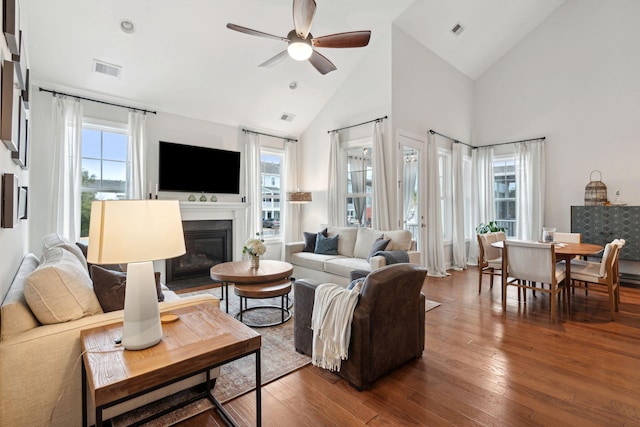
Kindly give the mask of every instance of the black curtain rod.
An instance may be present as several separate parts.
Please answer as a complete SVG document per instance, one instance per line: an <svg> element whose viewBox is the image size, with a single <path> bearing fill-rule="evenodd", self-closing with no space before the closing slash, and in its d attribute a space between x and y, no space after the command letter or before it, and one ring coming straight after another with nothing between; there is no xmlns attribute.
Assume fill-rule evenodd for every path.
<svg viewBox="0 0 640 427"><path fill-rule="evenodd" d="M538 138L534 138L521 140L508 142L503 143L499 143L486 145L475 147L474 148L492 147L497 146L512 144L518 143L525 142L540 140L546 141L546 137L540 137Z"/></svg>
<svg viewBox="0 0 640 427"><path fill-rule="evenodd" d="M40 87L38 91L42 91L52 93L54 96L59 95L66 96L78 99L83 100L119 107L142 112L146 114L147 113L157 114L156 111L152 111L135 107L128 106L99 100L84 97L51 90Z"/></svg>
<svg viewBox="0 0 640 427"><path fill-rule="evenodd" d="M464 143L448 136L440 133L433 130L428 130L432 134L436 134L449 139L455 143L459 143L474 149L482 148L487 147L491 147L503 145L512 144L523 142L526 142L540 140L546 141L546 137L533 138L521 140L502 143L493 144L480 146L475 146Z"/></svg>
<svg viewBox="0 0 640 427"><path fill-rule="evenodd" d="M243 132L246 133L251 133L259 135L267 136L284 140L294 142L298 142L298 140L296 139L289 138L273 135L259 132L246 129L242 129Z"/></svg>
<svg viewBox="0 0 640 427"><path fill-rule="evenodd" d="M477 148L471 145L460 141L456 139L440 133L436 131L432 130L430 130L428 131L432 134L436 134L449 139L453 141L454 143L458 143L464 145L473 149L475 148Z"/></svg>
<svg viewBox="0 0 640 427"><path fill-rule="evenodd" d="M374 122L380 122L383 120L388 118L388 116L384 116L384 117L377 118L375 119L360 123L340 128L328 131L326 132L330 133L339 131L354 127L360 126L366 124Z"/></svg>

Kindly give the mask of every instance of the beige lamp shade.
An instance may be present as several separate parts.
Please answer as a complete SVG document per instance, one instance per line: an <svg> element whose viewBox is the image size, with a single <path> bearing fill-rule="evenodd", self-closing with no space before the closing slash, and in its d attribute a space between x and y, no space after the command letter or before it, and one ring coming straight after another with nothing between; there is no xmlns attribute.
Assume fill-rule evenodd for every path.
<svg viewBox="0 0 640 427"><path fill-rule="evenodd" d="M186 252L179 204L178 200L109 200L92 202L87 262L98 264L125 263L149 261L172 258L182 255Z"/></svg>
<svg viewBox="0 0 640 427"><path fill-rule="evenodd" d="M296 192L288 192L287 195L287 201L291 203L307 203L312 201L312 196L311 192L305 192L300 191Z"/></svg>

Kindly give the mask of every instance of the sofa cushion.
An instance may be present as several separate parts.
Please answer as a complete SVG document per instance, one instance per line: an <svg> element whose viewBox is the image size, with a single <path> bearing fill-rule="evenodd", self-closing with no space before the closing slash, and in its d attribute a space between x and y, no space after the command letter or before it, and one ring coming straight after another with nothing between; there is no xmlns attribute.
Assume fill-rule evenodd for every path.
<svg viewBox="0 0 640 427"><path fill-rule="evenodd" d="M385 250L403 250L407 251L411 250L411 246L412 236L410 231L406 230L396 230L392 231L385 231L383 238L391 240Z"/></svg>
<svg viewBox="0 0 640 427"><path fill-rule="evenodd" d="M350 227L340 227L329 226L327 229L327 236L332 237L340 234L340 238L338 244L338 254L350 257L354 257L354 252L357 235L358 228Z"/></svg>
<svg viewBox="0 0 640 427"><path fill-rule="evenodd" d="M374 242L366 259L368 260L378 252L383 251L386 249L390 241L390 240L380 238Z"/></svg>
<svg viewBox="0 0 640 427"><path fill-rule="evenodd" d="M316 244L314 253L318 254L327 255L337 255L338 253L339 234L331 237L325 237L320 231L317 235Z"/></svg>
<svg viewBox="0 0 640 427"><path fill-rule="evenodd" d="M94 291L104 312L109 312L124 309L124 305L126 285L126 273L107 269L97 265L91 265L91 275L93 279L93 285ZM161 288L160 281L160 272L155 272L155 282L158 302L164 301L164 295Z"/></svg>
<svg viewBox="0 0 640 427"><path fill-rule="evenodd" d="M383 236L383 232L367 228L358 228L357 231L356 244L355 242L354 252L353 256L357 258L367 258L373 245L377 240Z"/></svg>
<svg viewBox="0 0 640 427"><path fill-rule="evenodd" d="M27 277L24 290L26 300L31 310L39 321L43 324L59 323L77 319L87 316L102 313L102 309L94 292L89 274L78 258L69 251L60 247L55 247L47 249L47 259L34 271Z"/></svg>
<svg viewBox="0 0 640 427"><path fill-rule="evenodd" d="M317 233L303 232L305 245L303 249L303 252L311 252L311 253L315 252L315 248L317 239ZM326 228L320 231L326 238L327 234L327 230Z"/></svg>
<svg viewBox="0 0 640 427"><path fill-rule="evenodd" d="M334 274L345 277L350 278L350 272L353 270L370 270L370 266L366 259L357 258L349 257L344 257L340 258L336 258L328 260L324 263L324 271L328 273Z"/></svg>
<svg viewBox="0 0 640 427"><path fill-rule="evenodd" d="M0 308L0 341L4 340L10 337L35 328L40 325L38 321L27 304L24 294L24 285L29 274L35 270L38 266L40 261L34 254L28 253L23 259Z"/></svg>
<svg viewBox="0 0 640 427"><path fill-rule="evenodd" d="M76 257L84 267L88 270L86 259L86 255L84 255L81 249L75 244L69 241L62 236L57 233L51 233L44 236L43 239L43 262L46 262L46 255L48 250L59 247L64 249L68 251Z"/></svg>
<svg viewBox="0 0 640 427"><path fill-rule="evenodd" d="M338 258L343 258L343 256L337 255L324 255L312 253L302 252L291 254L291 258L289 262L295 265L319 271L324 271L324 263L328 260Z"/></svg>

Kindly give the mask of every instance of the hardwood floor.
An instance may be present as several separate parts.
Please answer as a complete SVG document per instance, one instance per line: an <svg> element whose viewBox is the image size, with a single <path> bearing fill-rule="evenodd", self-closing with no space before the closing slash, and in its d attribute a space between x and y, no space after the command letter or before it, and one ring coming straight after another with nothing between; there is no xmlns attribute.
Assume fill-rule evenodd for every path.
<svg viewBox="0 0 640 427"><path fill-rule="evenodd" d="M476 268L472 267L466 272L454 272L447 278L427 278L423 290L428 299L441 302L441 306L426 313L426 347L422 357L377 380L369 391L358 392L336 375L313 366L308 366L263 387L263 426L357 426L361 425L498 426L621 426L640 425L640 289L622 288L620 311L615 322L609 321L607 296L578 290L572 299L572 314L560 313L558 323L550 323L548 295L528 293L526 304L518 305L515 288L509 290L506 314L502 312L500 284L489 290L487 277L482 292L478 295ZM255 395L250 393L226 404L225 408L240 425L255 425Z"/></svg>

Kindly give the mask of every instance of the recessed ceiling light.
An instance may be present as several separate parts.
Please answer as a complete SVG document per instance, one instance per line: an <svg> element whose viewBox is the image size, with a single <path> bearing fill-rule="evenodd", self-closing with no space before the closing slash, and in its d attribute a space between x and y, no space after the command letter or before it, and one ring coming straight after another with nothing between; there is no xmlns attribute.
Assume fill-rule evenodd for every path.
<svg viewBox="0 0 640 427"><path fill-rule="evenodd" d="M120 27L122 31L128 34L134 33L135 29L135 24L130 20L126 19L122 19L120 22Z"/></svg>

